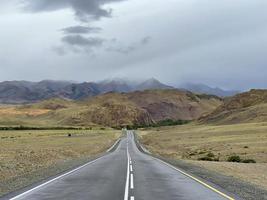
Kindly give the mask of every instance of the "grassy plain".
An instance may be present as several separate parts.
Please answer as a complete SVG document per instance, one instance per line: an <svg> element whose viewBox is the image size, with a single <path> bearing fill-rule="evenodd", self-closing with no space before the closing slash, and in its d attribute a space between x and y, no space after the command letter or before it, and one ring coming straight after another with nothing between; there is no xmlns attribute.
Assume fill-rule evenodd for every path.
<svg viewBox="0 0 267 200"><path fill-rule="evenodd" d="M247 124L225 125L216 126L214 125L206 125L190 124L181 126L169 127L155 128L143 130L139 132L142 142L148 150L156 154L172 159L181 159L186 160L191 163L221 173L235 177L254 184L258 185L267 189L266 173L267 169L267 123L245 123ZM226 161L232 155L238 155L242 159L252 159L256 161L256 164L238 163L230 163ZM217 159L221 162L199 161L198 160L209 156L217 160Z"/></svg>
<svg viewBox="0 0 267 200"><path fill-rule="evenodd" d="M15 178L24 177L32 174L36 171L42 171L43 169L47 169L55 165L81 159L91 158L103 152L111 146L121 135L121 131L117 131L110 129L104 130L38 130L16 131L0 131L0 195L21 186L12 187L13 182L18 185L18 180ZM73 136L68 137L69 132ZM7 183L12 184L6 187Z"/></svg>

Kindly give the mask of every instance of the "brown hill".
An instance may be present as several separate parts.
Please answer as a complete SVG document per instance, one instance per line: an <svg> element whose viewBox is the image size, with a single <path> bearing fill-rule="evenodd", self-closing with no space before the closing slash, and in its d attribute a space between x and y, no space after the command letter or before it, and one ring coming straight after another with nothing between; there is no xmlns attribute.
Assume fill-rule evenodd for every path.
<svg viewBox="0 0 267 200"><path fill-rule="evenodd" d="M231 97L225 100L224 104L217 108L216 110L206 117L203 118L199 121L204 122L220 124L228 124L248 122L267 122L267 90L251 90L251 91L239 94L233 97Z"/></svg>
<svg viewBox="0 0 267 200"><path fill-rule="evenodd" d="M177 120L193 120L208 114L221 105L222 100L214 96L202 95L196 95L190 92L175 90L152 90L140 91L129 93L108 93L94 97L81 101L72 101L60 99L53 99L28 106L23 106L23 109L33 110L37 109L47 111L34 116L34 121L38 120L44 124L44 121L51 123L54 125L79 125L88 126L94 124L98 124L106 126L142 125L147 125L168 119ZM15 121L23 122L24 119L29 123L32 116L23 115L19 120L13 115ZM9 117L9 124L12 121ZM0 117L0 126L2 121ZM16 109L22 109L20 107ZM48 113L47 110L51 110Z"/></svg>
<svg viewBox="0 0 267 200"><path fill-rule="evenodd" d="M151 117L154 122L158 122L166 119L181 120L192 120L197 119L202 116L208 114L218 107L221 103L220 99L214 96L197 95L190 92L171 89L169 90L149 90L141 92L135 92L127 94L128 99L133 102L140 107L144 109L149 113Z"/></svg>

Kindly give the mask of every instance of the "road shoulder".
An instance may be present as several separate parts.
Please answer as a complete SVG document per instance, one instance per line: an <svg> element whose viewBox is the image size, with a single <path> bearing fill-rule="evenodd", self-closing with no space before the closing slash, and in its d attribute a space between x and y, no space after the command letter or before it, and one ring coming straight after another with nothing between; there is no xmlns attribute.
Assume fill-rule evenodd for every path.
<svg viewBox="0 0 267 200"><path fill-rule="evenodd" d="M176 160L170 159L157 155L155 155L149 152L141 145L135 134L135 138L138 149L142 152L164 161L184 171L189 174L194 176L200 179L201 180L203 180L212 186L221 188L222 189L230 194L234 194L238 196L236 199L239 197L242 199L251 200L267 200L267 191L258 187L258 186L245 182L231 176L229 176L216 172L206 169L203 167L198 166L194 164L192 164L183 160Z"/></svg>
<svg viewBox="0 0 267 200"><path fill-rule="evenodd" d="M107 151L90 157L85 157L59 162L54 165L47 168L43 168L27 174L20 176L18 176L5 182L6 183L0 183L0 187L6 192L0 195L0 199L8 199L38 186L53 179L58 177L86 164L98 159L106 155L115 151L118 147L120 143L121 139L120 137Z"/></svg>

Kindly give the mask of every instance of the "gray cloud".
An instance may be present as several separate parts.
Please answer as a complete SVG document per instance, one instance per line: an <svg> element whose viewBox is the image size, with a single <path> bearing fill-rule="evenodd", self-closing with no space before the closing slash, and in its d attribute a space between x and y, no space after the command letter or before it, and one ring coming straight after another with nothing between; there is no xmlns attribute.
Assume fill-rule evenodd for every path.
<svg viewBox="0 0 267 200"><path fill-rule="evenodd" d="M103 5L110 3L122 1L124 0L24 0L26 9L31 11L34 12L51 11L58 10L66 8L70 8L74 10L75 14L79 20L84 21L95 20L99 19L103 17L110 17L113 10L109 9L103 8Z"/></svg>
<svg viewBox="0 0 267 200"><path fill-rule="evenodd" d="M72 27L68 27L61 30L62 31L66 34L82 34L93 33L97 33L101 32L102 29L98 27L94 27L82 26L70 26Z"/></svg>
<svg viewBox="0 0 267 200"><path fill-rule="evenodd" d="M75 35L69 35L65 36L62 38L63 46L56 47L53 49L57 54L61 56L66 54L68 51L69 50L75 53L87 53L91 52L91 53L97 48L101 47L103 44L105 40L101 38L93 37L85 37L77 34Z"/></svg>
<svg viewBox="0 0 267 200"><path fill-rule="evenodd" d="M128 46L124 47L120 46L109 46L111 47L107 47L106 50L107 51L111 52L115 52L123 54L128 54L136 50L136 47L134 46Z"/></svg>
<svg viewBox="0 0 267 200"><path fill-rule="evenodd" d="M52 50L53 51L60 56L63 56L67 54L65 53L67 53L65 48L62 46L55 46L51 48Z"/></svg>
<svg viewBox="0 0 267 200"><path fill-rule="evenodd" d="M80 46L97 47L102 46L104 40L100 38L89 37L87 38L80 35L67 35L69 36L64 36L62 39L63 42L70 45L76 46Z"/></svg>
<svg viewBox="0 0 267 200"><path fill-rule="evenodd" d="M126 46L125 45L121 45L117 39L112 39L111 42L114 43L110 46L106 48L106 51L113 52L115 52L123 54L128 54L137 50L140 48L141 48L146 45L150 42L152 38L150 36L146 36L139 41Z"/></svg>
<svg viewBox="0 0 267 200"><path fill-rule="evenodd" d="M141 44L146 45L150 42L152 38L150 36L146 36L148 37L144 37L141 41Z"/></svg>

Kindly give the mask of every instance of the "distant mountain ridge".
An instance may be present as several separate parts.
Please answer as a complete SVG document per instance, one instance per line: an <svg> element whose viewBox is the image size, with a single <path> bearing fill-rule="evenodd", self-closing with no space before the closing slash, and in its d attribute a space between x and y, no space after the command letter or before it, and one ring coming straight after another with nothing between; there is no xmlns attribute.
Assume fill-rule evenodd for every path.
<svg viewBox="0 0 267 200"><path fill-rule="evenodd" d="M46 80L38 82L20 81L6 81L0 83L0 103L9 104L14 104L33 103L52 98L63 98L73 100L81 100L90 97L92 97L110 92L128 93L135 91L141 91L155 89L159 89L163 90L170 89L177 89L173 87L162 83L154 78L152 78L147 80L138 82L131 81L123 79L117 79L107 80L99 82L90 82L76 83L69 81L58 81ZM237 91L225 91L219 88L211 88L205 85L201 84L186 84L183 88L194 93L201 94L209 94L218 96L223 97L227 96L231 96L237 93Z"/></svg>
<svg viewBox="0 0 267 200"><path fill-rule="evenodd" d="M64 98L74 100L79 100L91 97L110 92L124 92L126 93L134 91L141 91L151 89L171 89L172 87L164 84L155 79L150 79L143 82L136 84L132 84L129 82L121 80L116 80L104 81L96 83L94 82L74 83L66 81L57 81L45 80L40 82L18 81L6 81L0 83L0 103L12 104L33 103L52 98Z"/></svg>
<svg viewBox="0 0 267 200"><path fill-rule="evenodd" d="M186 90L190 91L194 93L203 94L208 94L215 95L221 97L227 97L235 95L239 93L239 91L233 90L224 90L220 88L217 87L213 88L203 84L199 84L187 83L180 86L180 87Z"/></svg>

